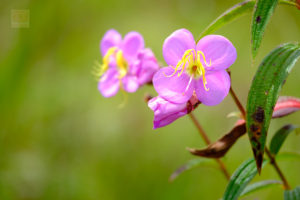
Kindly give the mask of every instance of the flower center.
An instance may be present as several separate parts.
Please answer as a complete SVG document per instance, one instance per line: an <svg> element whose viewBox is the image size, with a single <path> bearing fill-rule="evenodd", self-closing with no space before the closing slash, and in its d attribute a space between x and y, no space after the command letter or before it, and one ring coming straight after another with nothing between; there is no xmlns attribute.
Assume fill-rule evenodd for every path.
<svg viewBox="0 0 300 200"><path fill-rule="evenodd" d="M186 68L186 73L192 77L196 79L200 78L202 76L203 85L206 91L208 91L208 89L206 86L207 82L205 76L205 72L206 72L201 60L201 57L206 66L211 66L211 59L209 65L206 61L206 59L204 53L201 51L197 51L194 49L188 49L190 50L186 50L181 60L177 63L176 67L172 67L174 70L173 74L172 74L167 77L170 77L174 76L178 71L178 77L180 77Z"/></svg>
<svg viewBox="0 0 300 200"><path fill-rule="evenodd" d="M112 47L108 49L108 50L103 58L103 63L101 66L100 72L100 76L107 71L109 67L109 62L112 55L116 60L116 62L118 69L119 73L119 77L120 79L124 77L127 74L128 70L128 64L123 55L123 54L122 50L118 50L117 47Z"/></svg>

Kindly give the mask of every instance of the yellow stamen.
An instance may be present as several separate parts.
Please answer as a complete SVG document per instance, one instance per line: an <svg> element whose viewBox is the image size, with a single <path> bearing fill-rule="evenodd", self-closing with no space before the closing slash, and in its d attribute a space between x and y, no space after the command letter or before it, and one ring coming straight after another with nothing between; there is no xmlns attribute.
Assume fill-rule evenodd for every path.
<svg viewBox="0 0 300 200"><path fill-rule="evenodd" d="M127 73L128 64L127 63L123 56L123 52L120 50L119 50L116 55L116 60L118 68L119 66L119 71L120 75L119 77L120 79L124 77Z"/></svg>
<svg viewBox="0 0 300 200"><path fill-rule="evenodd" d="M179 78L187 67L186 71L191 77L198 78L202 76L203 85L206 91L210 90L206 87L207 81L205 75L205 69L201 60L201 55L205 65L208 67L211 66L211 59L208 65L204 53L201 51L197 51L194 49L188 49L190 50L186 50L181 60L177 63L176 67L171 66L174 71L171 75L164 75L167 77L171 77L175 75L177 71L178 72L178 76Z"/></svg>
<svg viewBox="0 0 300 200"><path fill-rule="evenodd" d="M112 47L108 49L104 57L103 58L103 64L98 63L100 62L95 62L96 68L95 72L96 76L100 77L108 70L109 66L110 57L114 55L116 50L118 49L116 47Z"/></svg>

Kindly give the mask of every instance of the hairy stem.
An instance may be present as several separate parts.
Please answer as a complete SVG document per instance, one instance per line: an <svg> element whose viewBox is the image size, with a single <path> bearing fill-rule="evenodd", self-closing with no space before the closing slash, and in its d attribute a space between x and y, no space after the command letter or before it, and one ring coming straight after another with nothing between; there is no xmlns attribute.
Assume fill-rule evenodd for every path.
<svg viewBox="0 0 300 200"><path fill-rule="evenodd" d="M197 128L200 135L208 146L211 142L204 130L197 119L196 118L192 112L190 113L189 114L189 115L196 127Z"/></svg>
<svg viewBox="0 0 300 200"><path fill-rule="evenodd" d="M273 166L283 183L284 189L286 190L290 190L291 188L287 180L283 174L277 163L275 158L270 152L268 148L266 146L265 150L270 160L270 162Z"/></svg>
<svg viewBox="0 0 300 200"><path fill-rule="evenodd" d="M287 180L283 174L281 170L277 164L275 157L272 155L267 147L265 147L265 150L270 160L270 164L272 165L279 176L283 183L284 189L287 190L291 189L291 188ZM236 104L242 114L242 115L245 120L246 113L244 108L240 102L238 98L232 88L230 88L230 93Z"/></svg>
<svg viewBox="0 0 300 200"><path fill-rule="evenodd" d="M232 97L235 103L239 109L241 113L243 118L245 119L246 113L246 112L243 106L239 100L236 94L232 88L231 86L230 89L230 94Z"/></svg>
<svg viewBox="0 0 300 200"><path fill-rule="evenodd" d="M206 145L209 145L211 143L209 138L208 137L206 133L202 127L199 122L196 118L192 112L190 113L189 114L189 115L194 124L198 130L198 131L200 135L203 139L205 141ZM228 181L229 179L230 181L230 175L225 165L221 159L215 158L217 159L215 159L217 163L218 163L220 168L222 172Z"/></svg>

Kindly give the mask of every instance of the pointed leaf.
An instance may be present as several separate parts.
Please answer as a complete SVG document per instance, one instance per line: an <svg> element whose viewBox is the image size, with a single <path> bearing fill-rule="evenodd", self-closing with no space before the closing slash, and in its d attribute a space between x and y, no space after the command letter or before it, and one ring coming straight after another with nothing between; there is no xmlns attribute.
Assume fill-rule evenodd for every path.
<svg viewBox="0 0 300 200"><path fill-rule="evenodd" d="M213 33L217 30L225 25L226 25L238 18L248 13L251 13L254 7L255 3L255 1L253 0L246 0L246 1L239 3L227 10L223 13L208 26L200 35L198 41L203 37L206 35L212 34ZM289 0L280 0L279 3L282 4L298 7L296 3Z"/></svg>
<svg viewBox="0 0 300 200"><path fill-rule="evenodd" d="M286 138L291 132L297 128L298 127L291 124L289 124L282 127L282 128L278 130L272 138L270 145L270 152L274 155L276 155L279 151L282 145Z"/></svg>
<svg viewBox="0 0 300 200"><path fill-rule="evenodd" d="M223 196L223 200L234 200L238 199L238 198L245 188L250 181L254 178L257 173L257 169L256 167L255 160L253 159L249 159L240 165L236 171L234 173L230 179L225 192ZM267 162L268 161L263 161L263 167Z"/></svg>
<svg viewBox="0 0 300 200"><path fill-rule="evenodd" d="M273 118L278 118L289 115L290 114L299 110L300 110L300 99L295 97L285 96L280 96L278 99L278 100L274 109L273 116Z"/></svg>
<svg viewBox="0 0 300 200"><path fill-rule="evenodd" d="M252 83L248 96L247 107L246 122L248 135L251 143L254 155L257 165L259 172L262 163L267 133L275 104L282 86L286 79L289 73L300 55L300 44L295 44L289 43L278 47L266 56L261 64L258 69Z"/></svg>
<svg viewBox="0 0 300 200"><path fill-rule="evenodd" d="M282 182L277 180L265 180L263 181L257 182L247 186L244 190L240 196L245 196L250 194L258 190L264 189L274 186L282 184Z"/></svg>
<svg viewBox="0 0 300 200"><path fill-rule="evenodd" d="M248 0L237 4L229 9L223 13L206 28L200 35L199 39L205 36L214 32L221 27L231 22L247 13L250 13L254 7L256 1Z"/></svg>
<svg viewBox="0 0 300 200"><path fill-rule="evenodd" d="M284 200L300 200L300 186L297 187L293 190L286 190L284 193Z"/></svg>
<svg viewBox="0 0 300 200"><path fill-rule="evenodd" d="M244 122L238 125L237 125L228 133L214 143L211 144L207 147L203 149L188 149L192 154L203 157L212 158L219 158L224 156L227 152L240 136L244 135L246 133L246 129L245 124Z"/></svg>
<svg viewBox="0 0 300 200"><path fill-rule="evenodd" d="M172 174L169 179L169 181L174 181L178 176L184 172L195 168L201 165L202 164L211 162L213 160L203 159L197 158L199 159L193 159L188 161L187 163L180 167L174 172Z"/></svg>
<svg viewBox="0 0 300 200"><path fill-rule="evenodd" d="M273 13L276 6L277 6L278 0L257 0L254 13L252 20L252 36L251 40L252 44L252 55L254 59L255 57L258 49L261 43L262 38L268 22L270 18Z"/></svg>

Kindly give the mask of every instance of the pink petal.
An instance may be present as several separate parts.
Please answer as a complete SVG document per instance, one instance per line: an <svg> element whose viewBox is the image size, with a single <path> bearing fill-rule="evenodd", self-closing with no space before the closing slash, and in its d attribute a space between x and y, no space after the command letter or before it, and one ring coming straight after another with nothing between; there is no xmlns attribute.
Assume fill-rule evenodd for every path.
<svg viewBox="0 0 300 200"><path fill-rule="evenodd" d="M152 79L155 73L159 70L159 66L155 57L153 53L150 49L144 49L143 51L139 52L138 57L138 61L136 66L134 67L136 68L135 73L136 74L140 85L146 84L147 83L152 82Z"/></svg>
<svg viewBox="0 0 300 200"><path fill-rule="evenodd" d="M145 85L143 84L150 83L152 81L154 74L158 71L159 67L157 63L151 60L146 60L148 61L144 61L141 66L141 70L139 72L138 77L138 81L140 85Z"/></svg>
<svg viewBox="0 0 300 200"><path fill-rule="evenodd" d="M175 104L167 101L159 96L152 99L148 102L148 106L154 111L154 120L153 125L154 123L154 129L162 127L167 125L171 123L177 119L187 114L187 107L186 103L180 104Z"/></svg>
<svg viewBox="0 0 300 200"><path fill-rule="evenodd" d="M191 97L193 93L194 87L194 81L191 82L187 90L187 88L190 78L187 74L183 73L180 77L177 76L177 72L174 76L170 77L167 77L172 74L173 74L174 70L170 67L166 67L162 68L154 75L153 80L153 84L156 91L158 92L159 96L160 96L171 102L176 103L186 103Z"/></svg>
<svg viewBox="0 0 300 200"><path fill-rule="evenodd" d="M202 51L204 54L208 65L211 59L211 66L207 66L204 62L202 62L205 66L206 70L211 71L219 70L223 70L227 68L232 65L235 61L237 56L236 50L232 43L226 38L222 36L218 35L210 35L203 37L197 44L197 45L196 49Z"/></svg>
<svg viewBox="0 0 300 200"><path fill-rule="evenodd" d="M139 86L137 77L135 76L128 75L126 76L122 79L123 86L125 91L132 93L136 91L137 90Z"/></svg>
<svg viewBox="0 0 300 200"><path fill-rule="evenodd" d="M98 89L104 97L111 97L115 95L118 92L120 84L118 77L119 76L117 70L113 69L109 69L101 78L98 84Z"/></svg>
<svg viewBox="0 0 300 200"><path fill-rule="evenodd" d="M202 78L198 80L195 84L196 89L195 89L197 97L198 97L199 101L208 106L213 106L218 104L222 102L222 101L228 94L230 87L230 77L228 73L224 70L220 70L206 75L206 78L207 82L206 87L210 90L206 91L203 85Z"/></svg>
<svg viewBox="0 0 300 200"><path fill-rule="evenodd" d="M137 32L129 32L124 38L122 46L123 54L124 52L124 57L129 61L136 58L139 51L143 49L144 47L144 40L142 36L142 35Z"/></svg>
<svg viewBox="0 0 300 200"><path fill-rule="evenodd" d="M194 49L195 47L195 42L193 36L188 30L184 29L179 29L171 34L164 42L163 47L163 55L165 60L168 65L175 66L177 65L178 61L180 61L185 51L189 49Z"/></svg>
<svg viewBox="0 0 300 200"><path fill-rule="evenodd" d="M121 43L122 38L121 36L116 30L112 29L106 32L102 40L101 39L100 47L102 55L102 56L106 56L105 55L108 49L115 46L119 46Z"/></svg>

